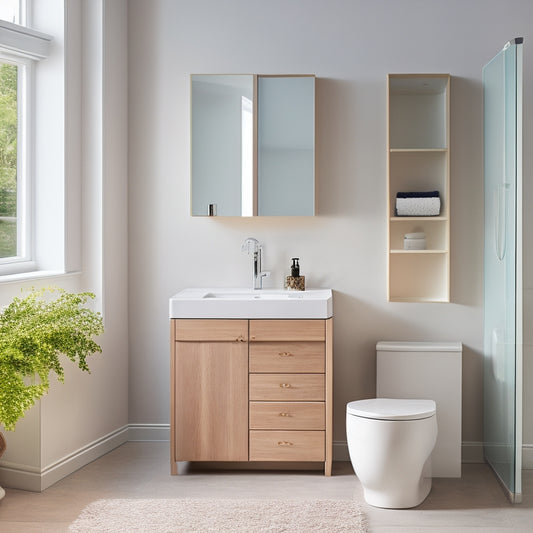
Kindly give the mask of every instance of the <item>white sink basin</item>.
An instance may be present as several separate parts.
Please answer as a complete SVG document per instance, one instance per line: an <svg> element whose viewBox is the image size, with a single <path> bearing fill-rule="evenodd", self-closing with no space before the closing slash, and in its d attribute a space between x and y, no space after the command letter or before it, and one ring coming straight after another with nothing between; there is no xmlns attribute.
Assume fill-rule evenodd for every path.
<svg viewBox="0 0 533 533"><path fill-rule="evenodd" d="M254 318L307 319L324 319L332 316L332 291L328 289L311 289L304 291L292 291L271 289L255 290L250 289L194 288L184 290L169 298L169 318Z"/></svg>

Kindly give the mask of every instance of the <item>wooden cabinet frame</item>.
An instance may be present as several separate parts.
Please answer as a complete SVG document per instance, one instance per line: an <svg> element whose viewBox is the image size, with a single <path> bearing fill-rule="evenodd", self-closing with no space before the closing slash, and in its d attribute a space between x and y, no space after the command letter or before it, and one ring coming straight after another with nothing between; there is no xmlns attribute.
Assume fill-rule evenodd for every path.
<svg viewBox="0 0 533 533"><path fill-rule="evenodd" d="M171 475L177 475L177 461L251 461L249 445L253 442L262 461L302 461L296 457L310 458L310 462L323 462L325 476L330 476L332 466L333 382L333 322L330 318L325 320L223 320L171 319L171 451ZM299 389L291 392L286 403L272 394L258 400L249 395L249 380L264 383L278 383L290 387L291 379ZM269 406L281 409L280 416L290 416L291 408L301 419L292 424L284 418L276 427L275 417L267 411ZM249 369L249 350L259 354L259 366ZM256 403L256 426L252 426L249 417L249 406ZM324 364L317 362L318 345L323 347ZM268 437L273 438L279 449L272 452ZM272 367L265 362L265 355L272 351ZM209 407L213 402L225 404L218 410ZM208 412L219 419L219 425L209 419ZM261 417L266 417L267 427L261 427ZM196 359L199 368L192 368ZM284 367L282 361L286 359L289 363ZM232 435L224 434L225 427ZM324 405L321 416L319 405Z"/></svg>

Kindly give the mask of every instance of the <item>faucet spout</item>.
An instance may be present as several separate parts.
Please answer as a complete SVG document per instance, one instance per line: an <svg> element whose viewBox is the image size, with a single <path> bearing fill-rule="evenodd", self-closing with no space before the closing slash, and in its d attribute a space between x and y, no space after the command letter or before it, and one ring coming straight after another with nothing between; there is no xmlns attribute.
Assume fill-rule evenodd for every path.
<svg viewBox="0 0 533 533"><path fill-rule="evenodd" d="M263 288L262 285L263 278L270 276L270 272L262 271L263 251L263 247L256 238L249 237L242 243L241 251L249 254L253 256L252 271L252 289L259 290Z"/></svg>

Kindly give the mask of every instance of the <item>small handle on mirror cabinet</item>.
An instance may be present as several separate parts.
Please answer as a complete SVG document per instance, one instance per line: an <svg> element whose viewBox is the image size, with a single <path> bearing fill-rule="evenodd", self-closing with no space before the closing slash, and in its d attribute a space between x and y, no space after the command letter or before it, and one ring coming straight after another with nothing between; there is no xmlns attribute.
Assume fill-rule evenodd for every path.
<svg viewBox="0 0 533 533"><path fill-rule="evenodd" d="M293 446L293 443L289 441L278 441L278 446Z"/></svg>
<svg viewBox="0 0 533 533"><path fill-rule="evenodd" d="M280 352L278 355L282 357L290 357L294 355L290 352Z"/></svg>
<svg viewBox="0 0 533 533"><path fill-rule="evenodd" d="M291 417L291 414L287 412L280 412L279 415L281 417Z"/></svg>
<svg viewBox="0 0 533 533"><path fill-rule="evenodd" d="M281 383L280 386L282 388L291 388L291 384L289 383Z"/></svg>

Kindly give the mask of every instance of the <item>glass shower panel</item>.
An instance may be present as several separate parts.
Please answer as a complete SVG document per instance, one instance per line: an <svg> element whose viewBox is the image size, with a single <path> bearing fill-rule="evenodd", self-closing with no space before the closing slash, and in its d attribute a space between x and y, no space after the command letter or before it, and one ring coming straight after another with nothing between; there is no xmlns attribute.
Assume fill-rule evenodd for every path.
<svg viewBox="0 0 533 533"><path fill-rule="evenodd" d="M520 101L521 74L520 70L521 50L516 40L508 45L483 68L484 123L484 203L485 207L484 250L484 449L485 457L505 486L512 501L519 501L521 489L521 345L516 340L521 337L521 328L518 291L521 287L521 281L517 277L517 255L520 251L517 236L517 190L520 148L520 136L519 129L521 112Z"/></svg>

